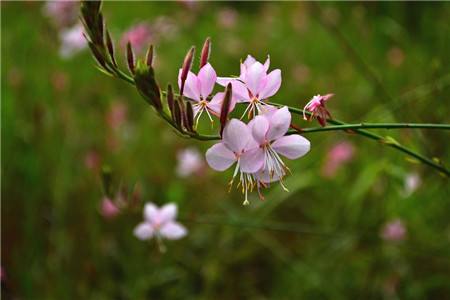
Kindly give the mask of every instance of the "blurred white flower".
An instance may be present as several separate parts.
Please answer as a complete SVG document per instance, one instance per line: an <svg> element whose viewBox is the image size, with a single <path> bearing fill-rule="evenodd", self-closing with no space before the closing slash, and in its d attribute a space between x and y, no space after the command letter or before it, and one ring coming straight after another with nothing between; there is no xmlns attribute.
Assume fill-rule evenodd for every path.
<svg viewBox="0 0 450 300"><path fill-rule="evenodd" d="M178 152L177 157L178 164L177 162L176 172L179 177L186 177L196 173L200 171L204 166L204 161L200 152L196 148L190 147Z"/></svg>
<svg viewBox="0 0 450 300"><path fill-rule="evenodd" d="M186 228L177 222L175 220L177 213L177 208L176 204L172 203L167 204L159 208L153 203L147 203L144 208L144 221L136 226L134 230L134 235L141 240L148 240L154 237L159 241L163 238L174 240L184 237L187 233Z"/></svg>
<svg viewBox="0 0 450 300"><path fill-rule="evenodd" d="M76 22L78 13L79 5L79 1L65 1L62 0L58 1L47 1L43 8L43 14L52 20L55 25L59 27L65 27L70 25Z"/></svg>
<svg viewBox="0 0 450 300"><path fill-rule="evenodd" d="M421 177L416 173L410 173L405 177L404 184L404 196L407 197L409 196L417 190L421 184Z"/></svg>
<svg viewBox="0 0 450 300"><path fill-rule="evenodd" d="M70 28L62 30L59 35L61 45L60 48L60 56L65 59L72 57L75 54L87 47L87 42L83 34L84 30L82 24L78 24Z"/></svg>

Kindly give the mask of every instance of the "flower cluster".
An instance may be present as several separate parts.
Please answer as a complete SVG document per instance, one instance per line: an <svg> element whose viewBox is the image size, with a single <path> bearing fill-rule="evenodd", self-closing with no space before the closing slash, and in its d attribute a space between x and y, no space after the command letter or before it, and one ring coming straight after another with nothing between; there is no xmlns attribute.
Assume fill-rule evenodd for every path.
<svg viewBox="0 0 450 300"><path fill-rule="evenodd" d="M270 183L279 181L283 188L287 190L283 183L284 176L288 174L289 170L282 158L295 159L304 155L310 150L310 141L299 135L287 135L291 122L291 115L287 107L278 108L267 103L267 99L275 94L281 86L281 71L277 69L269 72L270 58L268 57L264 64L249 55L240 66L240 77L219 77L211 64L206 62L200 69L197 75L189 70L183 79L185 67L179 70L178 84L183 96L193 102L194 128L204 112L213 124L213 116L220 116L224 105L224 92L219 92L212 96L213 90L216 83L223 86L231 86L232 93L230 102L227 108L228 114L232 111L237 103L245 103L247 106L241 118L229 120L224 127L221 141L207 150L206 159L210 167L218 171L223 171L235 164L233 176L230 182L230 188L235 179L239 179L238 185L245 196L244 205L249 204L248 193L255 188L262 199L261 189L267 187ZM247 124L242 121L245 115L251 120Z"/></svg>

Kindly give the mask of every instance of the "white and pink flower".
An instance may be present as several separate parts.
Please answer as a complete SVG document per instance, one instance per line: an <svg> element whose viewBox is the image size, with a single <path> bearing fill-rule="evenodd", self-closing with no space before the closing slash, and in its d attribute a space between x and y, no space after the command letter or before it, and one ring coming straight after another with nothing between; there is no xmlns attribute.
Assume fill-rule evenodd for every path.
<svg viewBox="0 0 450 300"><path fill-rule="evenodd" d="M175 221L177 213L177 208L176 204L172 203L167 204L159 208L153 203L147 203L144 208L144 221L136 226L134 230L134 235L141 240L148 240L154 237L158 240L162 238L173 240L183 238L187 233L186 227Z"/></svg>
<svg viewBox="0 0 450 300"><path fill-rule="evenodd" d="M328 94L323 96L319 94L315 96L314 96L305 106L303 110L303 116L304 120L310 120L315 117L322 126L326 126L326 120L331 118L331 115L327 109L326 110L325 104L330 98L334 96L334 94ZM312 114L309 116L305 115L307 110L308 111Z"/></svg>
<svg viewBox="0 0 450 300"><path fill-rule="evenodd" d="M239 78L227 77L221 77L217 78L217 82L221 85L226 86L230 81L232 84L233 94L237 102L250 103L243 114L244 116L247 112L249 117L263 113L267 110L263 107L266 105L265 101L272 96L279 90L282 81L280 69L276 69L267 74L270 64L270 57L267 58L264 64L257 61L252 56L248 55L245 61L240 66L240 74Z"/></svg>
<svg viewBox="0 0 450 300"><path fill-rule="evenodd" d="M217 93L210 101L208 98L213 91L217 77L215 70L208 62L200 70L197 75L190 71L188 73L184 86L183 95L194 101L193 107L194 115L194 123L196 126L203 112L206 112L212 124L213 120L211 114L219 116L224 96L224 93ZM181 79L182 69L179 70L178 83L181 90L182 81ZM232 101L230 112L234 107L234 101Z"/></svg>

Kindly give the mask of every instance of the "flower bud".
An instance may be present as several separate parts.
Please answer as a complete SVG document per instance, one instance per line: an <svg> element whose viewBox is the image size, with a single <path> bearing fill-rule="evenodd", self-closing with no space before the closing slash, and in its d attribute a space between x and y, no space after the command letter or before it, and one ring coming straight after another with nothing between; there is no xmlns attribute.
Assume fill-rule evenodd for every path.
<svg viewBox="0 0 450 300"><path fill-rule="evenodd" d="M183 63L182 70L180 78L181 82L180 95L183 95L184 87L187 76L192 66L193 58L195 50L195 47L193 46L186 55Z"/></svg>
<svg viewBox="0 0 450 300"><path fill-rule="evenodd" d="M142 61L138 61L135 71L134 78L135 83L138 90L145 100L151 105L158 111L162 111L162 105L159 87L155 79L154 72L153 68L149 67Z"/></svg>
<svg viewBox="0 0 450 300"><path fill-rule="evenodd" d="M232 84L228 82L227 88L226 86L224 98L222 104L220 115L220 126L221 124L220 132L221 137L227 121L228 115L230 111L231 100L232 96Z"/></svg>
<svg viewBox="0 0 450 300"><path fill-rule="evenodd" d="M174 121L177 127L182 131L183 131L182 126L182 121L181 110L180 103L179 101L175 101L174 104L174 113L173 115Z"/></svg>
<svg viewBox="0 0 450 300"><path fill-rule="evenodd" d="M127 61L128 67L132 75L133 74L135 73L135 60L133 50L130 42L128 40L127 47Z"/></svg>
<svg viewBox="0 0 450 300"><path fill-rule="evenodd" d="M152 67L153 60L154 58L154 50L153 45L150 45L147 51L146 56L146 62L147 66Z"/></svg>
<svg viewBox="0 0 450 300"><path fill-rule="evenodd" d="M167 90L167 102L169 110L171 114L173 121L174 119L174 98L173 89L171 84L169 84Z"/></svg>
<svg viewBox="0 0 450 300"><path fill-rule="evenodd" d="M117 63L115 59L114 50L114 48L112 40L108 30L106 30L106 34L105 36L106 40L106 44L109 55L114 66L117 67Z"/></svg>
<svg viewBox="0 0 450 300"><path fill-rule="evenodd" d="M200 68L201 68L208 63L208 61L211 49L211 40L209 36L205 41L201 52L200 63Z"/></svg>
<svg viewBox="0 0 450 300"><path fill-rule="evenodd" d="M99 51L95 44L91 43L93 42L88 41L88 45L91 50L92 53L97 62L102 68L105 71L109 73L111 73L107 70L105 58L103 54Z"/></svg>
<svg viewBox="0 0 450 300"><path fill-rule="evenodd" d="M192 105L190 101L186 101L186 113L187 121L186 126L187 128L190 132L194 132L194 116L193 109Z"/></svg>

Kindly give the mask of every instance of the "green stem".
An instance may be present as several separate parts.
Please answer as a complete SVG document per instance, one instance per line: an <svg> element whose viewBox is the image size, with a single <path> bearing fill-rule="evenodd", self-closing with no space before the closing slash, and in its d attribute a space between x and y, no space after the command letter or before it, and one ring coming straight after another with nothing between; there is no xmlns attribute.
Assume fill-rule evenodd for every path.
<svg viewBox="0 0 450 300"><path fill-rule="evenodd" d="M325 131L345 130L360 129L370 128L373 129L397 129L401 128L424 129L435 129L450 130L450 124L439 124L417 123L359 123L357 124L331 125L332 126L321 127L305 128L300 131L303 133L307 133Z"/></svg>

